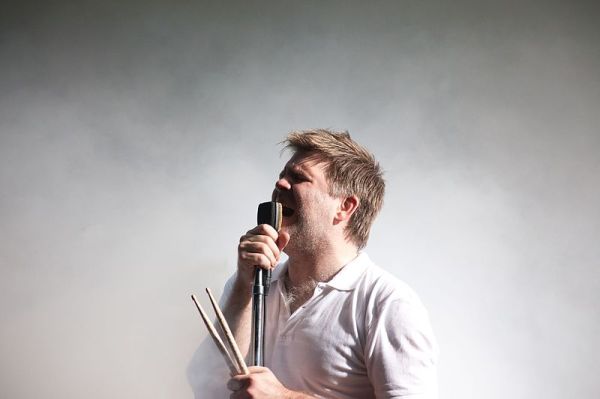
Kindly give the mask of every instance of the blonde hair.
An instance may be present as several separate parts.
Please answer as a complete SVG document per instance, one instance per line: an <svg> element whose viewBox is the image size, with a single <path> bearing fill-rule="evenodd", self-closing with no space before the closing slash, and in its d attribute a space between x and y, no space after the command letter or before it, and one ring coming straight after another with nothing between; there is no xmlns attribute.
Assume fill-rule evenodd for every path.
<svg viewBox="0 0 600 399"><path fill-rule="evenodd" d="M371 153L366 149L351 139L350 134L346 131L338 132L327 129L311 129L313 130L292 131L283 142L285 149L290 149L295 153L309 153L325 165L325 175L329 184L329 195L336 197L356 195L360 201L357 209L352 216L346 229L347 236L361 249L365 247L369 236L371 225L382 206L385 189L385 184L380 166Z"/></svg>

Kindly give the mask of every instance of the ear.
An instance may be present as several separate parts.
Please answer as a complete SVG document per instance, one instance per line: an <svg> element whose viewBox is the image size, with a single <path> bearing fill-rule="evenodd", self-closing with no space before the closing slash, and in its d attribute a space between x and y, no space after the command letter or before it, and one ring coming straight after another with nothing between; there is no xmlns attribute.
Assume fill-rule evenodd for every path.
<svg viewBox="0 0 600 399"><path fill-rule="evenodd" d="M353 195L348 197L342 197L341 201L335 216L336 224L345 221L349 221L352 215L358 208L360 201L356 195Z"/></svg>

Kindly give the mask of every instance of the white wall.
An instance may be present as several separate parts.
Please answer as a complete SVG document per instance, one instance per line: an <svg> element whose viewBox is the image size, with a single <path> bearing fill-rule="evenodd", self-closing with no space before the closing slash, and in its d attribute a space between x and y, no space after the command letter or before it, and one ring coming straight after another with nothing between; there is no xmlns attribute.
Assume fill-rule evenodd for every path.
<svg viewBox="0 0 600 399"><path fill-rule="evenodd" d="M231 2L221 5L198 2L89 2L7 6L0 20L0 396L8 398L159 398L192 397L184 376L187 363L205 334L188 295L209 286L218 291L234 267L237 237L254 224L256 204L267 199L283 160L276 145L290 129L317 127L344 128L376 154L386 171L388 190L385 209L375 225L368 251L373 259L413 286L429 308L441 347L440 380L441 398L593 398L600 394L597 376L600 276L599 268L600 70L598 7L594 2L347 2Z"/></svg>

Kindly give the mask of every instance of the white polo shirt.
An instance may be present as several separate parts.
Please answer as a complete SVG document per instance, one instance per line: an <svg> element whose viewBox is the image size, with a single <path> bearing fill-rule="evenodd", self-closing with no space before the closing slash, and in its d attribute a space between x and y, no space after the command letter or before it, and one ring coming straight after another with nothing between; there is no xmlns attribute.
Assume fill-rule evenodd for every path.
<svg viewBox="0 0 600 399"><path fill-rule="evenodd" d="M378 398L437 398L436 360L437 346L426 309L411 288L374 264L364 252L345 266L328 282L318 284L311 298L291 315L285 300L285 286L279 276L283 276L287 268L286 262L275 269L267 302L267 310L265 344L265 364L287 388L305 392L321 398L359 399Z"/></svg>
<svg viewBox="0 0 600 399"><path fill-rule="evenodd" d="M310 299L292 315L284 300L285 286L278 276L283 276L288 267L286 263L279 265L273 273L272 284L268 295L265 343L265 364L287 388L308 393L319 398L338 399L401 398L412 399L437 399L436 367L437 347L426 309L411 288L374 264L364 252L357 257L345 266L328 283L320 283ZM225 363L211 341L207 339L195 353L186 373L197 399L221 399L229 396L225 384L229 377ZM235 275L226 284L222 300L230 295Z"/></svg>

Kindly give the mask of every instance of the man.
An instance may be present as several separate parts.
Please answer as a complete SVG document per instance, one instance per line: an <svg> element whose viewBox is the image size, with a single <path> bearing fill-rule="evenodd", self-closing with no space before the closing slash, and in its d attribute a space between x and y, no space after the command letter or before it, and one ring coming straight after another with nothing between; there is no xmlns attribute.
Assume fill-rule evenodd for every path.
<svg viewBox="0 0 600 399"><path fill-rule="evenodd" d="M409 287L372 263L362 250L366 245L371 225L383 203L384 183L379 166L371 154L351 139L349 134L319 129L291 133L284 144L294 152L276 181L273 199L282 203L285 212L280 233L267 225L259 225L242 236L238 248L238 266L236 275L228 282L224 312L243 353L251 353L251 289L255 266L273 270L273 278L267 301L265 348L265 367L251 367L249 375L234 376L226 383L232 398L357 398L437 398L435 365L437 348L426 311L416 295ZM282 251L288 255L288 260L278 265Z"/></svg>

